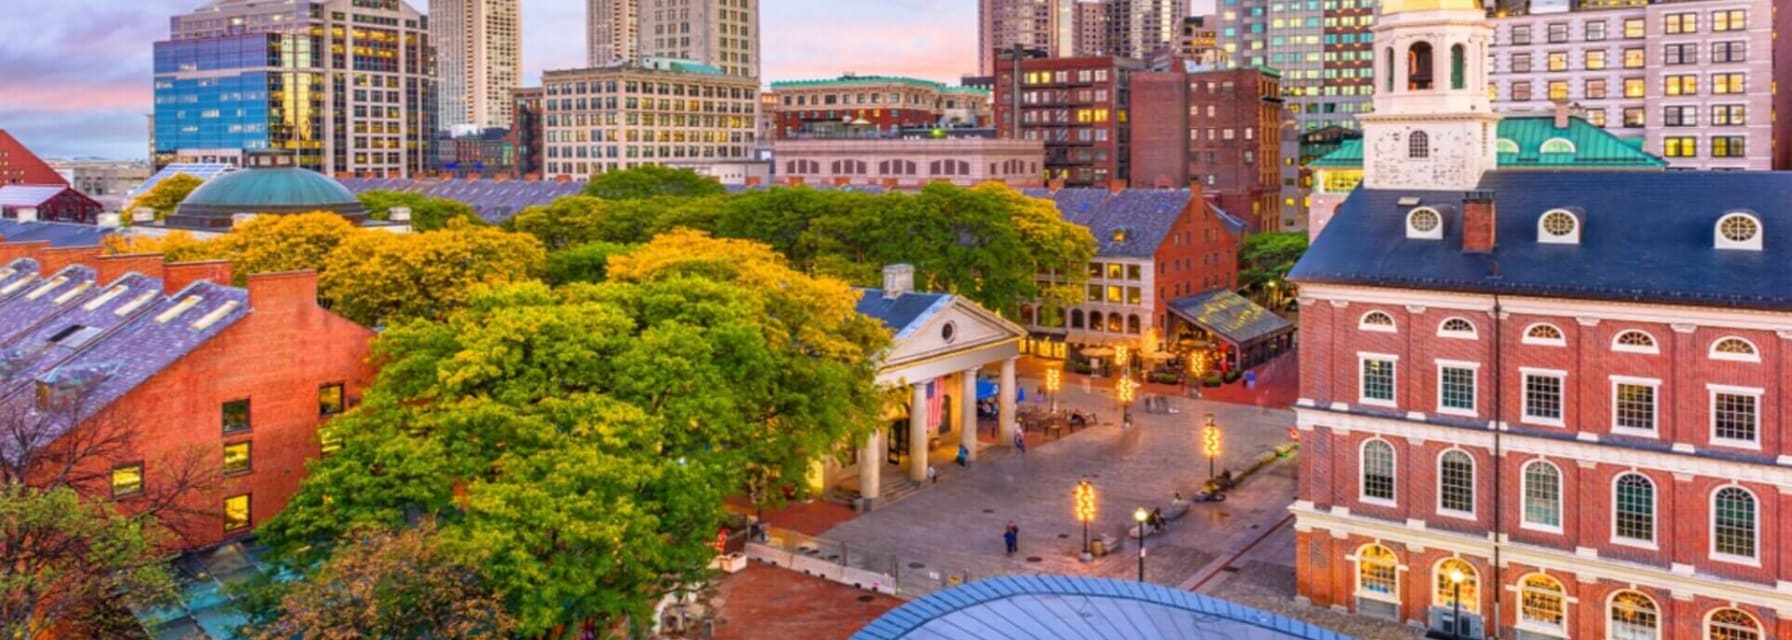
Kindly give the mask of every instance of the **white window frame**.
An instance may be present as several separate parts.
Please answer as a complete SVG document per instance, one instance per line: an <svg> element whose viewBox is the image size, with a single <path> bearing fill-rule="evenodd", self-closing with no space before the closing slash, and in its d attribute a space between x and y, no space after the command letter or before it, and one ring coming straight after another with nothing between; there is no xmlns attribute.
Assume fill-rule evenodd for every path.
<svg viewBox="0 0 1792 640"><path fill-rule="evenodd" d="M1566 382L1567 371L1562 370L1520 367L1520 410L1521 422L1543 426L1564 427L1567 414L1567 398L1568 388ZM1529 393L1528 380L1531 376L1556 378L1559 384L1558 410L1561 415L1557 417L1533 416L1528 413L1529 404L1528 399Z"/></svg>
<svg viewBox="0 0 1792 640"><path fill-rule="evenodd" d="M1445 338L1476 340L1478 336L1474 323L1466 318L1459 316L1451 316L1440 322L1438 326L1437 336ZM1446 330L1445 326L1454 320L1461 320L1469 324L1470 329L1467 332Z"/></svg>
<svg viewBox="0 0 1792 640"><path fill-rule="evenodd" d="M1752 341L1738 336L1730 335L1720 337L1712 341L1708 350L1708 358L1715 360L1720 360L1757 363L1761 362L1760 348ZM1740 354L1717 351L1717 345L1730 340L1736 340L1748 345L1751 350L1752 354Z"/></svg>
<svg viewBox="0 0 1792 640"><path fill-rule="evenodd" d="M1399 404L1399 355L1362 352L1358 352L1358 401L1361 405L1394 408ZM1392 364L1391 370L1392 376L1391 388L1393 399L1389 400L1366 397L1366 374L1364 370L1364 363L1370 360L1386 361Z"/></svg>
<svg viewBox="0 0 1792 640"><path fill-rule="evenodd" d="M1479 401L1479 395L1478 391L1480 363L1475 362L1438 359L1436 363L1436 391L1435 406L1438 414L1471 417L1478 417ZM1444 394L1444 372L1446 368L1470 369L1472 378L1470 383L1472 408L1466 409L1448 407L1443 404Z"/></svg>
<svg viewBox="0 0 1792 640"><path fill-rule="evenodd" d="M1571 211L1559 208L1555 208L1544 212L1537 220L1537 234L1538 242L1542 244L1561 244L1574 245L1579 244L1581 227L1581 219ZM1566 216L1574 223L1568 233L1558 236L1551 233L1547 230L1545 223L1551 216L1559 213Z"/></svg>
<svg viewBox="0 0 1792 640"><path fill-rule="evenodd" d="M1544 322L1531 323L1526 327L1520 341L1524 344L1547 346L1566 347L1566 333L1558 326L1552 323ZM1547 326L1555 330L1557 334L1564 337L1556 339L1535 338L1530 335L1533 329L1539 326Z"/></svg>
<svg viewBox="0 0 1792 640"><path fill-rule="evenodd" d="M1661 536L1662 522L1660 506L1661 500L1661 486L1655 479L1635 468L1630 468L1613 475L1608 482L1610 501L1610 506L1608 518L1609 539L1612 544L1650 550L1659 550L1659 541ZM1624 477L1634 474L1649 482L1650 490L1650 527L1651 539L1647 541L1618 536L1617 515L1618 495L1617 491L1618 481Z"/></svg>
<svg viewBox="0 0 1792 640"><path fill-rule="evenodd" d="M1733 610L1742 614L1753 622L1759 638L1773 638L1775 634L1768 631L1760 619L1753 614L1732 603L1732 606L1722 606L1713 608L1705 613L1701 621L1700 632L1700 640L1713 640L1710 632L1713 619L1716 613L1726 610Z"/></svg>
<svg viewBox="0 0 1792 640"><path fill-rule="evenodd" d="M1441 516L1466 520L1476 520L1476 512L1479 506L1478 475L1478 463L1472 453L1458 447L1452 447L1439 453L1434 463L1434 468L1437 498L1434 511ZM1444 458L1453 452L1460 452L1469 460L1469 471L1470 511L1460 511L1444 507L1444 479L1442 465Z"/></svg>
<svg viewBox="0 0 1792 640"><path fill-rule="evenodd" d="M1611 350L1615 352L1660 355L1660 343L1653 335L1646 331L1635 329L1625 329L1614 334L1611 343ZM1638 333L1648 338L1652 346L1645 347L1641 346L1620 344L1619 339L1631 333Z"/></svg>
<svg viewBox="0 0 1792 640"><path fill-rule="evenodd" d="M1354 580L1353 596L1363 598L1396 604L1401 604L1400 596L1404 586L1400 575L1408 570L1408 566L1401 562L1399 554L1379 542L1372 542L1358 547L1356 551L1345 557L1351 563ZM1362 551L1371 546L1381 547L1388 550L1394 557L1395 580L1393 584L1394 594L1389 595L1367 592L1363 589L1362 578Z"/></svg>
<svg viewBox="0 0 1792 640"><path fill-rule="evenodd" d="M1762 523L1764 508L1759 495L1752 490L1739 484L1733 482L1715 487L1708 493L1707 502L1708 515L1707 522L1708 551L1710 560L1758 568L1761 567L1761 558L1763 554ZM1740 489L1751 497L1754 505L1753 530L1754 556L1739 556L1718 552L1716 548L1716 498L1719 493L1728 488Z"/></svg>
<svg viewBox="0 0 1792 640"><path fill-rule="evenodd" d="M1420 206L1409 211L1405 218L1406 233L1408 238L1417 239L1442 239L1444 217L1435 208ZM1422 213L1427 213L1436 219L1437 223L1431 230L1420 230L1413 224L1414 218Z"/></svg>
<svg viewBox="0 0 1792 640"><path fill-rule="evenodd" d="M1397 333L1397 320L1394 319L1393 315L1387 312L1378 310L1370 310L1359 317L1359 324L1358 326L1359 330L1389 333ZM1368 317L1378 314L1388 318L1390 322L1385 325L1367 323Z"/></svg>
<svg viewBox="0 0 1792 640"><path fill-rule="evenodd" d="M1511 589L1519 594L1515 601L1516 629L1536 632L1558 637L1567 638L1571 632L1573 610L1579 599L1570 596L1563 580L1547 573L1539 571L1522 575ZM1525 592L1525 580L1534 575L1541 575L1555 582L1559 588L1556 592L1561 599L1561 608L1562 620L1560 626L1550 626L1531 622L1524 617L1523 600Z"/></svg>
<svg viewBox="0 0 1792 640"><path fill-rule="evenodd" d="M1659 439L1661 419L1661 380L1657 379L1617 375L1610 375L1610 431L1615 434L1655 439ZM1625 384L1652 387L1652 414L1653 429L1646 430L1620 425L1618 421L1618 388L1619 384Z"/></svg>
<svg viewBox="0 0 1792 640"><path fill-rule="evenodd" d="M1436 606L1441 606L1444 601L1443 594L1438 591L1440 583L1448 582L1448 577L1443 570L1444 565L1453 560L1458 561L1466 567L1464 582L1471 583L1475 586L1472 598L1464 599L1460 604L1462 611L1476 615L1480 614L1479 603L1482 593L1482 586L1479 580L1479 571L1473 562L1457 555L1453 555L1438 559L1433 565L1431 587L1431 596Z"/></svg>
<svg viewBox="0 0 1792 640"><path fill-rule="evenodd" d="M1748 387L1707 383L1708 399L1707 407L1708 439L1712 445L1760 451L1762 435L1762 419L1764 388ZM1719 438L1716 431L1716 408L1715 398L1718 393L1754 396L1754 426L1755 440L1749 441Z"/></svg>
<svg viewBox="0 0 1792 640"><path fill-rule="evenodd" d="M1721 216L1713 225L1714 243L1714 248L1721 250L1742 250L1761 251L1763 244L1762 240L1765 233L1765 226L1759 217L1743 211L1733 211ZM1748 240L1740 242L1730 240L1723 233L1722 228L1725 221L1738 216L1751 220L1756 225L1756 234Z"/></svg>
<svg viewBox="0 0 1792 640"><path fill-rule="evenodd" d="M1655 618L1655 631L1654 638L1657 640L1661 639L1662 625L1664 616L1659 602L1652 596L1638 589L1623 588L1614 590L1607 595L1604 611L1605 625L1608 631L1608 639L1612 622L1612 615L1615 604L1616 596L1628 592L1634 593L1646 599L1652 605Z"/></svg>
<svg viewBox="0 0 1792 640"><path fill-rule="evenodd" d="M1566 480L1560 466L1546 459L1540 457L1528 461L1520 467L1519 473L1521 482L1519 511L1521 528L1531 530L1557 534L1563 533L1563 523L1566 511L1565 503ZM1558 524L1552 525L1528 521L1528 510L1526 502L1529 497L1529 482L1528 467L1536 464L1547 465L1555 471L1557 481L1556 486L1556 517Z"/></svg>
<svg viewBox="0 0 1792 640"><path fill-rule="evenodd" d="M1399 472L1398 461L1399 454L1398 449L1393 443L1378 437L1374 437L1365 440L1359 445L1358 492L1359 502L1372 505L1391 507L1398 507ZM1390 499L1367 496L1366 491L1366 449L1373 442L1379 442L1387 445L1391 456L1391 476L1393 480L1392 485L1394 498Z"/></svg>

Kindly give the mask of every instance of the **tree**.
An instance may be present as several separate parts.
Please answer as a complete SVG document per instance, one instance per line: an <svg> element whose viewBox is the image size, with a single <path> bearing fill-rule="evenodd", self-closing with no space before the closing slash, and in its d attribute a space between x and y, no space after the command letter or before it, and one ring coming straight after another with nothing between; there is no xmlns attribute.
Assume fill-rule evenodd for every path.
<svg viewBox="0 0 1792 640"><path fill-rule="evenodd" d="M0 484L0 556L8 570L0 572L0 634L7 638L90 637L79 629L99 625L117 625L118 603L149 604L160 602L174 595L174 584L144 520L119 514L109 504L81 497L72 487L37 488L18 483Z"/></svg>
<svg viewBox="0 0 1792 640"><path fill-rule="evenodd" d="M509 229L534 235L551 251L597 242L636 244L645 243L657 234L679 225L708 231L713 226L703 224L701 210L714 207L721 197L690 198L658 197L615 201L589 196L568 196L545 205L527 207L505 224Z"/></svg>
<svg viewBox="0 0 1792 640"><path fill-rule="evenodd" d="M178 172L159 181L148 191L141 194L125 207L126 214L140 208L149 208L155 210L155 219L159 221L175 211L191 192L204 184L204 180L185 173Z"/></svg>
<svg viewBox="0 0 1792 640"><path fill-rule="evenodd" d="M208 241L216 244L220 252L231 261L233 274L238 284L244 283L250 274L312 269L319 271L320 280L326 275L327 257L352 238L395 234L361 229L341 216L330 212L315 212L295 215L268 215L258 216L228 233Z"/></svg>
<svg viewBox="0 0 1792 640"><path fill-rule="evenodd" d="M317 463L288 508L258 531L289 567L308 568L357 526L396 527L422 515L440 518L439 542L457 557L477 557L481 575L504 600L522 635L539 636L587 621L608 629L624 618L646 614L655 598L702 575L722 516L722 496L745 493L775 501L781 494L766 487L796 485L811 462L865 436L876 424L881 402L873 383L875 355L889 343L885 329L853 311L857 296L841 281L803 276L765 246L679 230L609 261L607 281L552 289L538 282L476 287L464 305L441 320L401 323L385 331L376 347L384 366L361 406L330 423L344 448Z"/></svg>
<svg viewBox="0 0 1792 640"><path fill-rule="evenodd" d="M355 531L308 579L294 583L281 600L279 617L257 630L254 636L260 640L313 639L411 638L415 639L506 638L516 624L471 560L451 556L435 538L436 524L427 518L417 526L392 531Z"/></svg>
<svg viewBox="0 0 1792 640"><path fill-rule="evenodd" d="M356 197L368 211L371 217L377 220L389 220L389 210L394 207L408 207L410 211L410 224L413 230L420 231L438 230L444 228L450 220L460 220L473 224L485 224L470 205L454 200L431 197L424 194L378 189L363 192Z"/></svg>
<svg viewBox="0 0 1792 640"><path fill-rule="evenodd" d="M548 254L544 274L545 281L555 286L577 282L596 283L605 280L608 260L611 256L626 254L636 246L604 242L594 242Z"/></svg>
<svg viewBox="0 0 1792 640"><path fill-rule="evenodd" d="M1308 246L1306 232L1267 232L1252 235L1246 238L1239 252L1239 288L1256 300L1273 308L1279 308L1280 302L1293 293L1288 290L1287 274L1304 253Z"/></svg>
<svg viewBox="0 0 1792 640"><path fill-rule="evenodd" d="M319 279L319 295L338 314L368 326L380 326L410 319L440 320L462 305L472 285L524 281L537 277L547 256L534 237L453 220L442 230L401 235L360 229L322 257Z"/></svg>
<svg viewBox="0 0 1792 640"><path fill-rule="evenodd" d="M586 184L582 193L586 195L612 200L640 199L661 196L693 197L725 194L726 190L717 179L699 174L689 169L675 168L658 165L646 164L619 171L610 171L595 175Z"/></svg>

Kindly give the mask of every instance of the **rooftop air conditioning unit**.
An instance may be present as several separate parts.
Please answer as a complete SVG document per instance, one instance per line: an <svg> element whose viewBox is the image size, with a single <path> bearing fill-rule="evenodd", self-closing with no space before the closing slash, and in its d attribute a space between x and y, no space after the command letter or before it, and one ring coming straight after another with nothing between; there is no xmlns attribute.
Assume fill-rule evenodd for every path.
<svg viewBox="0 0 1792 640"><path fill-rule="evenodd" d="M412 209L408 207L393 207L388 210L388 218L390 222L401 222L408 223L411 219Z"/></svg>

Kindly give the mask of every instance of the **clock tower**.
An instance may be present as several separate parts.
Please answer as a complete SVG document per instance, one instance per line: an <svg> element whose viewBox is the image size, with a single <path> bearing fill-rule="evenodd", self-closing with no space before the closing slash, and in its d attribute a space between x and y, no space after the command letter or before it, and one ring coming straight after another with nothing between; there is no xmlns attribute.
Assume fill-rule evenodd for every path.
<svg viewBox="0 0 1792 640"><path fill-rule="evenodd" d="M1496 127L1500 117L1492 112L1488 92L1487 59L1493 32L1484 10L1476 0L1381 0L1373 32L1376 52L1376 88L1372 112L1358 116L1364 131L1364 185L1373 189L1473 190L1484 172L1497 168Z"/></svg>

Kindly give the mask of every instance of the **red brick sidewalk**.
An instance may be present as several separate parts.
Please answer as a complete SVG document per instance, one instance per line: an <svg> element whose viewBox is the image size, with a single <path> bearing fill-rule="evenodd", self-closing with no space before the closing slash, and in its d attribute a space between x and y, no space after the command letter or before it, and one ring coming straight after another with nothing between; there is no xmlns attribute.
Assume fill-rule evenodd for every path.
<svg viewBox="0 0 1792 640"><path fill-rule="evenodd" d="M858 589L781 568L753 563L747 569L719 580L717 599L719 622L715 629L715 640L844 640L886 612L902 604L897 598Z"/></svg>
<svg viewBox="0 0 1792 640"><path fill-rule="evenodd" d="M793 502L781 509L764 511L763 518L773 527L793 530L811 536L818 536L841 523L851 519L856 515L849 506L817 498L807 503ZM730 511L745 514L753 514L754 510L746 497L728 497L725 502Z"/></svg>

